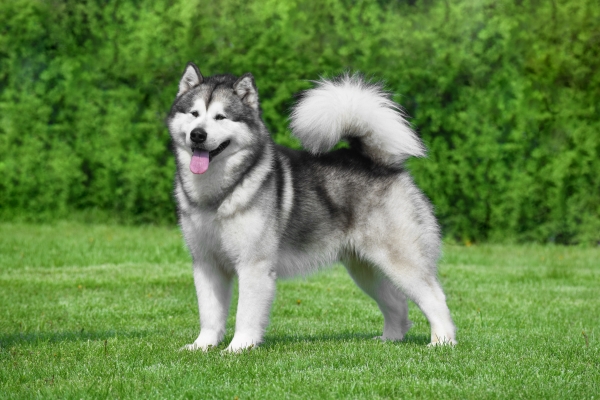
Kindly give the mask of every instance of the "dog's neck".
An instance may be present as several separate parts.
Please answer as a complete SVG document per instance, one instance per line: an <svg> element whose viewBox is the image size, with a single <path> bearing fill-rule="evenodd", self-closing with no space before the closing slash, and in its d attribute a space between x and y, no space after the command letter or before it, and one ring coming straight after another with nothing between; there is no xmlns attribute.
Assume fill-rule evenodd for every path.
<svg viewBox="0 0 600 400"><path fill-rule="evenodd" d="M234 213L237 208L243 207L244 199L252 197L259 188L264 176L269 173L272 168L275 148L272 140L269 136L263 143L257 143L257 149L248 148L242 149L222 159L217 159L212 162L209 168L204 174L196 175L189 170L190 153L178 148L176 160L179 165L179 182L189 202L193 205L207 210L211 209L223 211L227 214Z"/></svg>

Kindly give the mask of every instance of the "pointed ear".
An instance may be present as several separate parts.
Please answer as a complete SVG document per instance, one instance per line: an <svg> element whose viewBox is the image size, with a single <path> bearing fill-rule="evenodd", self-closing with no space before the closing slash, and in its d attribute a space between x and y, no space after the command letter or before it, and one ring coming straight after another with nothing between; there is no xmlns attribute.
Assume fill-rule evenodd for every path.
<svg viewBox="0 0 600 400"><path fill-rule="evenodd" d="M203 77L200 71L194 63L190 62L187 65L179 84L179 89L177 94L177 98L178 97L190 90L192 88L199 85L203 82Z"/></svg>
<svg viewBox="0 0 600 400"><path fill-rule="evenodd" d="M244 104L248 105L257 111L259 108L259 102L258 93L254 79L253 75L250 73L246 73L237 80L233 86L234 91L237 96L241 99Z"/></svg>

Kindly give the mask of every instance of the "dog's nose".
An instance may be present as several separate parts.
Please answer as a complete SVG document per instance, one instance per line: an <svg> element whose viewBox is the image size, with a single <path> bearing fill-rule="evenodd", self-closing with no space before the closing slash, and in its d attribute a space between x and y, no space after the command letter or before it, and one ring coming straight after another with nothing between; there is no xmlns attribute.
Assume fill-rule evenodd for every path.
<svg viewBox="0 0 600 400"><path fill-rule="evenodd" d="M198 144L205 142L205 141L207 137L207 133L204 129L200 128L196 128L191 131L190 138L193 143Z"/></svg>

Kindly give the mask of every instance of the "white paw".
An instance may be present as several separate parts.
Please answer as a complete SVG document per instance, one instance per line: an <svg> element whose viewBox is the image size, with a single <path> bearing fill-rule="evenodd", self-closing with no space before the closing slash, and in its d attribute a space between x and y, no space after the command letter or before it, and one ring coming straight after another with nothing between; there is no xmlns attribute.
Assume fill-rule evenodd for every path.
<svg viewBox="0 0 600 400"><path fill-rule="evenodd" d="M237 353L254 348L258 345L260 341L247 336L239 335L235 334L230 345L224 351L232 353Z"/></svg>
<svg viewBox="0 0 600 400"><path fill-rule="evenodd" d="M437 336L433 338L432 339L431 343L428 344L428 347L439 346L453 346L457 344L457 341L454 339L450 339L444 336L442 337L437 337Z"/></svg>
<svg viewBox="0 0 600 400"><path fill-rule="evenodd" d="M204 345L195 342L191 344L187 344L180 348L180 351L186 351L184 350L191 351L196 351L198 350L207 351L214 346L210 344L206 344Z"/></svg>
<svg viewBox="0 0 600 400"><path fill-rule="evenodd" d="M219 335L212 332L201 332L198 338L192 344L188 344L182 347L180 351L186 350L190 351L194 351L198 350L207 351L212 348L217 346L220 341Z"/></svg>

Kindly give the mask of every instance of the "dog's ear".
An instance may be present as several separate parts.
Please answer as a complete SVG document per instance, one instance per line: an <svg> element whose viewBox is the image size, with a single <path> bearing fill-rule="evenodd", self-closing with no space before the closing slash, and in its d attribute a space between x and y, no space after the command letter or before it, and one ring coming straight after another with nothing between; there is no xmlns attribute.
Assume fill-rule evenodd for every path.
<svg viewBox="0 0 600 400"><path fill-rule="evenodd" d="M200 71L194 63L190 62L187 65L179 84L179 89L177 94L177 98L178 97L190 90L192 88L199 85L203 82L203 77Z"/></svg>
<svg viewBox="0 0 600 400"><path fill-rule="evenodd" d="M248 105L257 111L259 108L259 102L258 93L254 78L251 73L246 73L237 80L233 86L234 91L237 96L241 99L244 104Z"/></svg>

